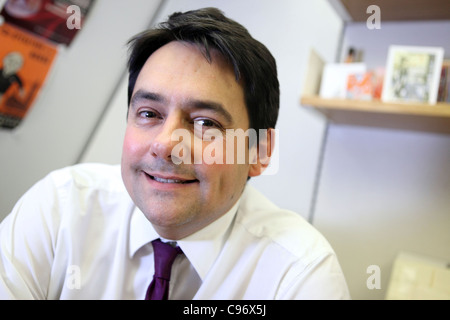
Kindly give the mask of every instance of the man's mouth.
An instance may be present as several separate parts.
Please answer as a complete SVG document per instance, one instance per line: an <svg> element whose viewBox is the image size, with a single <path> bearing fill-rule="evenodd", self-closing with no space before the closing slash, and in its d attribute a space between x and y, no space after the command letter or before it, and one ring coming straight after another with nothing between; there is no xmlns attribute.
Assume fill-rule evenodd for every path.
<svg viewBox="0 0 450 320"><path fill-rule="evenodd" d="M195 179L191 180L178 178L165 178L159 177L152 175L146 173L146 174L149 178L153 180L161 183L176 184L187 184L197 182L199 181Z"/></svg>

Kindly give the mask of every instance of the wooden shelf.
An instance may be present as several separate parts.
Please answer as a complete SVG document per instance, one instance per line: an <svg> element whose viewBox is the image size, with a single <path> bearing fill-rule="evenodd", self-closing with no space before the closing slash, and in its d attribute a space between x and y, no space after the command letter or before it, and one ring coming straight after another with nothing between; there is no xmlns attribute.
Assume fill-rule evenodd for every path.
<svg viewBox="0 0 450 320"><path fill-rule="evenodd" d="M450 104L446 103L438 103L435 105L412 103L385 103L377 100L371 101L352 100L342 99L325 99L321 98L317 95L306 95L301 98L300 104L305 107L309 107L318 110L328 118L332 123L354 125L410 130L444 133L450 134Z"/></svg>

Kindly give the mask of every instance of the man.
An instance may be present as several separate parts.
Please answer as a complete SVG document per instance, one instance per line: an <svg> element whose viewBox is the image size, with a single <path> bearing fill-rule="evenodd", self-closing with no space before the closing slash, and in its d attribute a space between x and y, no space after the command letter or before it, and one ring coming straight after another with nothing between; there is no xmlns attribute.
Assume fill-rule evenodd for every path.
<svg viewBox="0 0 450 320"><path fill-rule="evenodd" d="M209 8L173 15L158 28L141 33L130 41L128 111L121 166L83 164L53 172L24 195L0 227L1 246L0 265L0 298L58 299L150 299L154 297L167 299L349 299L349 294L345 280L335 254L323 236L296 213L280 209L247 184L248 179L261 175L269 163L264 155L271 156L279 105L279 92L275 60L264 46L252 38L242 26L224 16L216 9ZM160 275L162 267L159 250L162 246L171 252L167 270ZM159 297L154 288L164 284L169 285ZM236 140L242 140L243 132L244 150Z"/></svg>

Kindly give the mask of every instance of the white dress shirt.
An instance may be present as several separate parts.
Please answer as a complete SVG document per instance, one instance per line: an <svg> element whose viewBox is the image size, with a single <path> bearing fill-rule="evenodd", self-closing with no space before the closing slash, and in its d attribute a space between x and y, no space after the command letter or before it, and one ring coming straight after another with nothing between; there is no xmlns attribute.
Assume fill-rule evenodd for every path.
<svg viewBox="0 0 450 320"><path fill-rule="evenodd" d="M0 299L143 299L153 276L154 260L151 241L160 237L140 210L134 205L123 184L119 167L100 164L82 164L52 172L32 187L18 202L11 213L0 223ZM183 251L174 262L170 284L170 299L350 299L348 288L334 251L322 235L298 214L278 208L252 187L247 185L240 200L226 214L203 229L177 242Z"/></svg>

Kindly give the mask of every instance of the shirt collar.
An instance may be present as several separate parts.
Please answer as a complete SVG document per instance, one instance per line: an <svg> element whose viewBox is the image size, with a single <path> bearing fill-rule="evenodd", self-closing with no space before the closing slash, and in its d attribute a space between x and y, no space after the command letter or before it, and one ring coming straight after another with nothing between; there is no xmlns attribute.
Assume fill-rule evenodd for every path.
<svg viewBox="0 0 450 320"><path fill-rule="evenodd" d="M203 280L212 266L222 249L229 234L231 228L230 227L237 211L240 200L238 200L234 206L226 213L221 217L204 228L189 236L178 241L177 242L190 262L193 266L200 277Z"/></svg>
<svg viewBox="0 0 450 320"><path fill-rule="evenodd" d="M129 253L131 259L137 251L143 246L160 237L154 229L152 225L139 208L136 205L132 215L130 225L130 232Z"/></svg>
<svg viewBox="0 0 450 320"><path fill-rule="evenodd" d="M204 228L187 237L177 241L178 244L202 280L204 279L222 249L230 231L230 227L237 211L240 202L240 198L228 212ZM143 246L160 237L156 231L139 208L135 207L131 218L130 227L130 238L129 249L130 259Z"/></svg>

